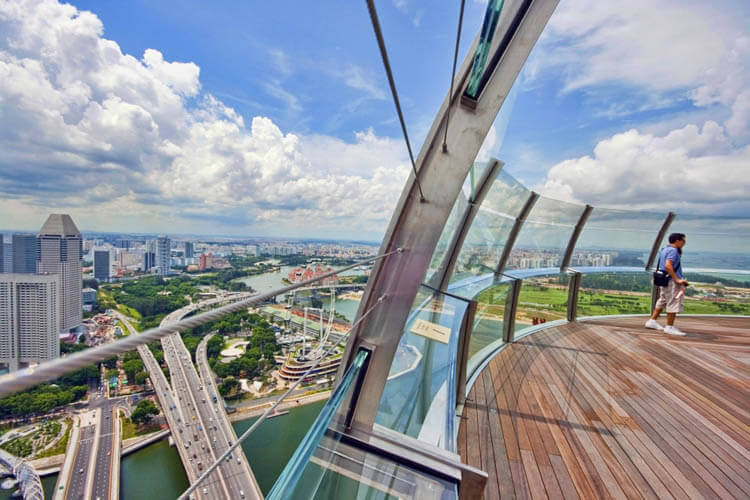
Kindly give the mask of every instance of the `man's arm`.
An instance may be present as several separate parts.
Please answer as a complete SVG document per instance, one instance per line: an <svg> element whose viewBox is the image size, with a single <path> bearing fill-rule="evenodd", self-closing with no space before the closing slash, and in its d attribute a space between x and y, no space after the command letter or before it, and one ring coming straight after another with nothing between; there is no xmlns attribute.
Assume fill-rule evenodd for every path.
<svg viewBox="0 0 750 500"><path fill-rule="evenodd" d="M682 285L686 285L688 284L687 280L679 278L674 271L673 264L671 259L667 259L665 264L665 268L668 273L673 280L677 283Z"/></svg>

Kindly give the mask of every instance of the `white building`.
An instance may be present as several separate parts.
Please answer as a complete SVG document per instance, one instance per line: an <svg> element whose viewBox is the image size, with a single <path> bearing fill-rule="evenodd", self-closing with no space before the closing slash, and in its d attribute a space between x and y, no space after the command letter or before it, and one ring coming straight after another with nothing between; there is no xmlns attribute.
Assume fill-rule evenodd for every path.
<svg viewBox="0 0 750 500"><path fill-rule="evenodd" d="M51 214L41 229L38 236L39 252L37 258L37 273L44 274L58 274L60 278L60 329L66 331L79 326L82 321L82 301L81 297L82 283L82 241L80 233L70 216L65 214Z"/></svg>
<svg viewBox="0 0 750 500"><path fill-rule="evenodd" d="M59 357L59 341L58 336L61 329L60 303L61 275L57 274L36 275L32 274L9 273L0 275L0 363L7 364L10 371L18 370L20 364L37 363Z"/></svg>

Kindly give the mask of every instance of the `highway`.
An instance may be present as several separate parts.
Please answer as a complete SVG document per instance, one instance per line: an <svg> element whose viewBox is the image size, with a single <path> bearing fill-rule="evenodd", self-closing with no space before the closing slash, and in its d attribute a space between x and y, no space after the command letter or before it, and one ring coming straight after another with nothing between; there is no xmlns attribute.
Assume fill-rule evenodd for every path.
<svg viewBox="0 0 750 500"><path fill-rule="evenodd" d="M119 470L113 470L112 463L113 460L112 453L114 446L113 440L115 435L114 427L117 423L117 402L109 399L104 399L100 407L99 418L99 436L94 467L93 494L93 498L103 500L112 498L110 487L113 481L113 474L119 474ZM119 491L115 496L119 496Z"/></svg>
<svg viewBox="0 0 750 500"><path fill-rule="evenodd" d="M84 427L84 423L82 419L81 424L82 425L79 443L77 449L69 484L67 485L65 499L77 500L86 498L86 491L89 467L92 456L92 451L95 438L95 430L96 426L92 423L88 423Z"/></svg>
<svg viewBox="0 0 750 500"><path fill-rule="evenodd" d="M237 439L222 404L213 402L213 394L218 395L213 384L209 386L204 384L193 365L190 353L185 347L180 334L172 334L162 339L165 357L170 370L173 386L183 407L185 406L198 427L197 432L193 429L193 437L198 439L202 445L207 444L206 451L211 460L203 463L203 467L207 467L228 450L229 446ZM218 469L228 498L262 498L261 492L243 452L237 452L221 464ZM196 309L226 301L225 297L185 307L170 314L162 320L162 325L167 325L180 319ZM204 484L196 490L203 492ZM212 382L209 375L208 380Z"/></svg>
<svg viewBox="0 0 750 500"><path fill-rule="evenodd" d="M190 482L192 485L200 474L228 449L230 443L235 441L236 437L222 405L213 401L214 391L210 393L201 380L179 334L171 334L162 339L163 352L169 371L172 387L168 383L158 364L147 346L139 346L138 351L142 358L163 409ZM237 452L218 467L196 490L196 498L263 498L244 454ZM162 326L178 321L183 317L199 308L220 303L228 298L221 298L190 305L171 313L162 320ZM115 313L132 333L136 333L125 316Z"/></svg>

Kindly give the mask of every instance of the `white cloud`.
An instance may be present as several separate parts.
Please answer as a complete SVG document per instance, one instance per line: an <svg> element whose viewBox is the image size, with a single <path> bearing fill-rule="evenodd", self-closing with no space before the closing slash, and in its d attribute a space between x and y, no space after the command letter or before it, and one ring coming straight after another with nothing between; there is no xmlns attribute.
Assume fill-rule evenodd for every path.
<svg viewBox="0 0 750 500"><path fill-rule="evenodd" d="M0 146L0 192L11 212L0 211L5 227L18 227L17 211L41 217L52 208L69 210L85 228L240 233L268 231L315 235L378 237L384 230L409 169L401 142L375 136L372 130L356 133L352 143L325 136L300 137L283 132L269 118L257 116L248 125L232 108L201 90L198 66L190 62L169 62L158 50L147 49L141 59L123 53L116 42L102 38L103 26L95 15L51 1L0 2ZM297 97L272 84L265 89L293 109L300 108ZM366 84L366 75L353 71L349 76L349 85L375 95L382 91ZM287 61L283 53L272 54L282 74Z"/></svg>
<svg viewBox="0 0 750 500"><path fill-rule="evenodd" d="M709 121L700 128L694 125L688 125L663 136L644 134L634 129L613 136L598 143L592 155L563 161L551 168L541 188L543 194L554 198L616 208L665 210L672 209L688 213L749 213L750 203L747 194L750 190L750 178L747 174L747 167L750 163L750 146L734 150L728 147L729 140L723 128L715 122Z"/></svg>

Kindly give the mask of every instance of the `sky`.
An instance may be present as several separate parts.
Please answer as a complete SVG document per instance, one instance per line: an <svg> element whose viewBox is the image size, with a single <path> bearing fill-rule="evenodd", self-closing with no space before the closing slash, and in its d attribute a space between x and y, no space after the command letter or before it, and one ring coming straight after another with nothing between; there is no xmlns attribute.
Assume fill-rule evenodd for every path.
<svg viewBox="0 0 750 500"><path fill-rule="evenodd" d="M179 8L169 2L130 2L2 0L0 8L0 228L37 230L50 212L69 213L82 230L253 236L306 237L380 240L388 224L410 167L365 2L181 2ZM633 0L627 4L589 0L562 0L525 65L479 156L502 159L505 171L545 196L600 206L705 215L749 216L750 208L750 7L746 1ZM459 2L383 0L376 2L412 144L418 151L450 84ZM468 0L466 6L459 59L463 59L482 22L486 2Z"/></svg>

